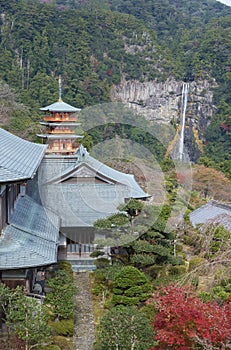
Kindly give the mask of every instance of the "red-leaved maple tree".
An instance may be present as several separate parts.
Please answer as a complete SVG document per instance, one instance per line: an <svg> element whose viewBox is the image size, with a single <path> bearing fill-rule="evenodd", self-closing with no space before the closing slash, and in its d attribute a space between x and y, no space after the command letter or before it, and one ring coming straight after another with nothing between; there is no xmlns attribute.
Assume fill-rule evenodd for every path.
<svg viewBox="0 0 231 350"><path fill-rule="evenodd" d="M171 285L163 288L150 299L147 303L153 303L158 312L153 323L155 335L155 340L159 343L153 348L148 350L157 350L176 349L181 350L204 349L208 350L221 349L228 349L231 342L231 297L221 306L214 302L204 302L198 297L193 289L189 287L182 287Z"/></svg>

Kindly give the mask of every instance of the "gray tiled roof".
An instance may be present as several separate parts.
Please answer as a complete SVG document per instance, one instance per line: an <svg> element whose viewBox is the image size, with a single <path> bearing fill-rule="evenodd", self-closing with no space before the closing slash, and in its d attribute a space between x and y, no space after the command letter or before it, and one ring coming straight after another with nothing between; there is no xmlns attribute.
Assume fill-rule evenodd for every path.
<svg viewBox="0 0 231 350"><path fill-rule="evenodd" d="M72 172L85 165L97 174L101 175L119 184L126 185L129 189L129 194L130 194L129 198L147 198L151 196L142 190L142 189L136 181L134 175L128 174L123 173L112 168L108 166L89 155L85 148L82 148L76 152L76 162L73 161L69 168L67 166L64 171L63 168L64 164L62 164L62 168L60 168L58 174L56 171L53 181L57 180L58 182L61 178L65 178L65 174ZM52 181L52 177L47 176L46 179Z"/></svg>
<svg viewBox="0 0 231 350"><path fill-rule="evenodd" d="M46 265L57 262L57 247L59 232L59 219L57 216L36 203L29 197L26 196L18 199L13 216L11 220L11 224L7 226L2 237L0 237L0 270L12 269L20 267L21 268Z"/></svg>
<svg viewBox="0 0 231 350"><path fill-rule="evenodd" d="M62 101L58 101L54 103L45 107L39 109L42 111L46 111L63 112L74 112L72 113L82 110L78 108L76 108Z"/></svg>
<svg viewBox="0 0 231 350"><path fill-rule="evenodd" d="M38 237L54 242L58 242L58 237L59 219L56 215L40 205L33 201L30 197L26 195L26 196L20 198L16 203L15 207L15 211L11 219L11 225L38 236Z"/></svg>
<svg viewBox="0 0 231 350"><path fill-rule="evenodd" d="M39 191L41 196L41 200L43 205L56 213L61 219L61 226L74 227L92 227L95 221L101 218L104 218L118 211L118 205L124 203L125 199L134 198L145 198L149 197L136 182L133 175L125 174L111 168L96 160L85 151L84 155L77 152L76 157L66 158L53 158L45 157L41 165L39 173ZM81 178L86 178L90 174L88 178L93 180L88 182L78 181ZM76 181L70 183L64 182L69 178L76 178ZM94 181L94 176L104 179L99 183Z"/></svg>
<svg viewBox="0 0 231 350"><path fill-rule="evenodd" d="M193 226L196 227L196 225L201 224L207 223L209 220L213 220L215 222L219 223L225 227L231 230L231 205L220 203L216 201L211 201L197 209L190 214L190 220Z"/></svg>
<svg viewBox="0 0 231 350"><path fill-rule="evenodd" d="M47 146L33 143L22 139L0 128L0 183L3 183L20 180L25 180L33 177L36 172L39 165L44 155Z"/></svg>
<svg viewBox="0 0 231 350"><path fill-rule="evenodd" d="M0 237L0 269L3 270L18 268L22 268L47 265L57 262L57 248L55 243L53 242L41 239L35 235L26 232L14 226L10 225L6 229L3 237Z"/></svg>
<svg viewBox="0 0 231 350"><path fill-rule="evenodd" d="M136 181L133 174L126 174L118 171L102 163L88 154L81 160L79 160L79 166L81 163L85 163L94 169L96 172L101 174L121 184L128 186L129 190L129 198L147 198L151 196L142 190L142 189Z"/></svg>
<svg viewBox="0 0 231 350"><path fill-rule="evenodd" d="M118 212L117 206L124 202L124 198L129 198L131 195L128 187L124 185L111 184L57 184L45 186L42 196L42 201L47 208L52 209L61 219L61 227L89 227L93 226L94 222L100 218L104 218Z"/></svg>

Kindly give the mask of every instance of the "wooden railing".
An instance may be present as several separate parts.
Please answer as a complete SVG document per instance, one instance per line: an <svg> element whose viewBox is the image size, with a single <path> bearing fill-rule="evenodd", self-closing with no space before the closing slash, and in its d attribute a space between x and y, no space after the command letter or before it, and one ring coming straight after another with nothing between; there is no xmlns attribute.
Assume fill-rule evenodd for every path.
<svg viewBox="0 0 231 350"><path fill-rule="evenodd" d="M77 120L77 118L73 116L74 117L69 116L61 118L61 117L45 116L44 115L43 120L46 121L63 122L73 122L71 121L76 122Z"/></svg>
<svg viewBox="0 0 231 350"><path fill-rule="evenodd" d="M49 128L46 132L49 134L56 134L54 135L59 134L75 134L75 131L69 130L49 130Z"/></svg>
<svg viewBox="0 0 231 350"><path fill-rule="evenodd" d="M60 149L58 150L54 149L56 150L52 149L48 149L47 148L46 153L52 154L51 153L57 154L66 153L75 153L77 148L69 148L67 149Z"/></svg>

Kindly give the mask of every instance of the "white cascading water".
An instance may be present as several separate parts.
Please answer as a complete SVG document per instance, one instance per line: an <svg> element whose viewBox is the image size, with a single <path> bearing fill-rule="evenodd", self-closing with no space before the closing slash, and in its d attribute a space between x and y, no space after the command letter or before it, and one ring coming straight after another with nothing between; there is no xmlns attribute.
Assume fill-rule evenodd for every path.
<svg viewBox="0 0 231 350"><path fill-rule="evenodd" d="M181 104L181 130L180 135L179 150L179 154L181 162L183 160L184 146L184 137L185 123L185 119L187 107L188 97L189 87L189 83L183 83L182 91Z"/></svg>

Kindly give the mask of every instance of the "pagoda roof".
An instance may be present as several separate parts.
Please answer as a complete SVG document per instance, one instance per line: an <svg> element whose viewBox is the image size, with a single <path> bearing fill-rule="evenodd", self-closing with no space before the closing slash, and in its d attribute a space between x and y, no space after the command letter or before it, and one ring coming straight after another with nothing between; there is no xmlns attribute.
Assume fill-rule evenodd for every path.
<svg viewBox="0 0 231 350"><path fill-rule="evenodd" d="M63 122L40 122L41 126L42 125L48 126L46 125L53 126L73 126L73 127L81 125L81 123L75 122L65 122L61 121Z"/></svg>
<svg viewBox="0 0 231 350"><path fill-rule="evenodd" d="M59 234L59 219L55 214L44 208L33 200L28 196L18 198L16 204L15 211L11 220L11 224L6 227L3 234L0 238L0 270L5 270L34 267L48 265L57 262L57 246Z"/></svg>
<svg viewBox="0 0 231 350"><path fill-rule="evenodd" d="M42 111L60 112L69 112L73 113L81 110L81 109L74 107L66 103L61 100L58 101L45 107L39 109Z"/></svg>
<svg viewBox="0 0 231 350"><path fill-rule="evenodd" d="M33 143L22 139L10 133L5 130L0 128L0 183L5 183L17 181L23 181L27 179L33 178L37 170L46 151L47 145L42 145Z"/></svg>
<svg viewBox="0 0 231 350"><path fill-rule="evenodd" d="M37 136L41 138L54 139L75 139L82 138L85 136L73 134L67 133L69 134L61 134L55 133L57 134L37 134Z"/></svg>

